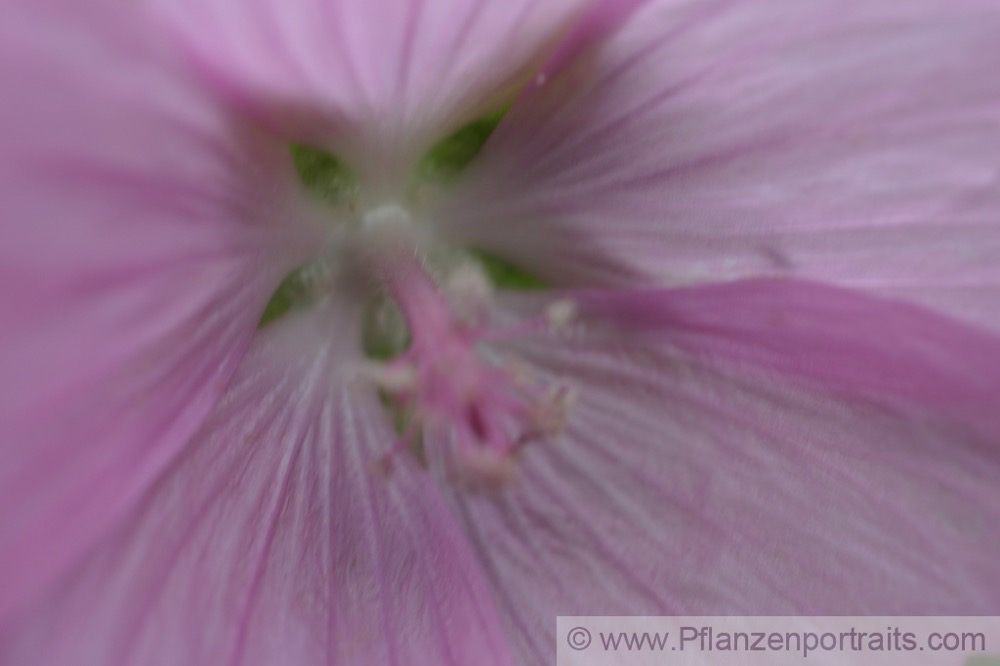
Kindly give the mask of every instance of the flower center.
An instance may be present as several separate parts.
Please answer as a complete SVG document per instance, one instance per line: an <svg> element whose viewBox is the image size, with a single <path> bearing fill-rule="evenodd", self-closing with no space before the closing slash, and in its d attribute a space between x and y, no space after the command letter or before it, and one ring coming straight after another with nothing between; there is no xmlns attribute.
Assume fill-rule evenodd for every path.
<svg viewBox="0 0 1000 666"><path fill-rule="evenodd" d="M367 202L387 196L364 187L345 164L328 153L303 146L292 146L292 156L304 186L336 211L343 224L332 225L329 250L324 258L291 274L279 288L260 323L265 326L291 309L309 305L328 295L335 284L358 288L366 295L373 281L399 309L373 308L375 315L385 315L385 330L364 339L371 356L390 360L365 362L361 373L381 390L400 432L397 444L380 461L379 468L388 474L397 455L410 454L469 489L491 489L502 485L515 473L515 459L527 444L558 435L564 428L575 393L568 385L541 381L522 362L500 354L495 344L567 324L573 306L564 302L553 304L539 317L503 331L489 325L489 305L493 285L486 275L487 270L496 284L522 289L538 288L541 284L498 257L461 251L435 241L427 226L413 221L407 205L389 203L358 211ZM474 156L497 123L502 112L468 125L432 148L418 167L415 187L396 192L402 202L419 203L423 185L445 187Z"/></svg>
<svg viewBox="0 0 1000 666"><path fill-rule="evenodd" d="M550 306L542 316L506 330L490 327L488 320L489 284L482 272L468 264L453 270L440 288L429 276L411 242L406 213L397 207L376 209L364 217L365 234L371 241L368 248L378 279L398 306L411 336L409 349L387 362L369 364L365 371L403 418L400 441L381 461L382 470L389 472L394 457L404 451L419 453L420 444L429 463L441 465L451 481L473 489L491 489L502 485L514 475L516 456L527 444L557 435L564 429L574 395L569 385L542 383L521 363L492 351L488 344L540 332L564 323L572 307L563 301Z"/></svg>

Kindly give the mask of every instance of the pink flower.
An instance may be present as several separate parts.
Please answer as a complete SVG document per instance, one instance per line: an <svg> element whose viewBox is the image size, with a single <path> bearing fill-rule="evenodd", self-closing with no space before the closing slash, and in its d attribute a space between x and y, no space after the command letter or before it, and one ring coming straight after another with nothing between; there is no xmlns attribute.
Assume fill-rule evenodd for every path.
<svg viewBox="0 0 1000 666"><path fill-rule="evenodd" d="M550 664L556 614L907 613L996 614L999 608L1000 322L1000 78L995 76L1000 11L992 0L738 1L434 0L183 0L134 3L15 0L0 7L0 192L4 208L0 237L0 664ZM419 161L440 138L514 100L483 151L454 184L422 181ZM287 145L322 146L351 168L357 188L335 206L321 204L299 183ZM550 291L493 294L472 248L500 257L553 285ZM288 275L296 306L261 328L261 314ZM389 359L364 351L373 339L390 345Z"/></svg>

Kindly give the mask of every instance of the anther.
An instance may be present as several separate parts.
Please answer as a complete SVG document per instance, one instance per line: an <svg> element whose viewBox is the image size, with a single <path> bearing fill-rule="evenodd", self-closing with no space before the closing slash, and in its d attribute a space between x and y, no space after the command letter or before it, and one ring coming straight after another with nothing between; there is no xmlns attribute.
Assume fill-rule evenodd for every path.
<svg viewBox="0 0 1000 666"><path fill-rule="evenodd" d="M465 323L475 323L485 316L493 295L492 287L483 271L479 267L470 263L466 263L461 265L448 276L443 287L443 292L455 315Z"/></svg>
<svg viewBox="0 0 1000 666"><path fill-rule="evenodd" d="M577 312L577 307L575 303L568 299L564 299L553 302L547 306L544 313L550 327L555 330L560 330L568 328L576 318Z"/></svg>

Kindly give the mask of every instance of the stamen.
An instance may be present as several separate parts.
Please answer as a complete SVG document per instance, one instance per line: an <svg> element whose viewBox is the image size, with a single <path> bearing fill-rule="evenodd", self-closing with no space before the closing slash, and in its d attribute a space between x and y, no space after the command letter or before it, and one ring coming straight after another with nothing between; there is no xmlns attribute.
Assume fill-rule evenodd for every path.
<svg viewBox="0 0 1000 666"><path fill-rule="evenodd" d="M576 390L571 386L564 384L557 384L548 388L543 399L536 403L531 422L535 435L541 438L551 437L562 433L567 427L569 414L577 398Z"/></svg>
<svg viewBox="0 0 1000 666"><path fill-rule="evenodd" d="M416 389L417 376L413 368L403 365L398 365L366 362L358 365L352 369L355 377L365 380L383 390L390 393L399 393Z"/></svg>
<svg viewBox="0 0 1000 666"><path fill-rule="evenodd" d="M576 317L577 307L571 300L563 299L550 304L544 310L542 316L527 320L511 327L500 328L482 332L481 340L497 342L509 340L545 332L563 332L571 326Z"/></svg>
<svg viewBox="0 0 1000 666"><path fill-rule="evenodd" d="M363 226L370 229L382 228L393 229L400 229L405 227L410 224L410 215L408 211L397 204L384 204L373 209L367 212L363 215L362 222Z"/></svg>
<svg viewBox="0 0 1000 666"><path fill-rule="evenodd" d="M571 325L575 319L577 314L577 307L575 303L567 299L554 302L545 308L545 315L551 328L558 330L565 329Z"/></svg>
<svg viewBox="0 0 1000 666"><path fill-rule="evenodd" d="M471 324L478 322L484 318L493 295L491 286L483 271L473 264L462 264L449 275L443 289L446 298L456 316L466 323Z"/></svg>

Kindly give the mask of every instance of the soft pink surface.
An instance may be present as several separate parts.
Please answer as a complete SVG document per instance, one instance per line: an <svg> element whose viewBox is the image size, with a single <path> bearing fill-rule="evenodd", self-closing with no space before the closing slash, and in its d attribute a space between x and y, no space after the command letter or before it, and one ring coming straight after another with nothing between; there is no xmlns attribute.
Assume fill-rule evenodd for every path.
<svg viewBox="0 0 1000 666"><path fill-rule="evenodd" d="M1000 54L1000 6L991 0L813 0L807 1L666 0L647 4L603 45L588 52L513 108L478 158L478 167L445 214L452 237L489 248L560 284L653 280L672 285L776 275L805 277L902 297L993 328L1000 327L1000 186L1000 80L994 69Z"/></svg>
<svg viewBox="0 0 1000 666"><path fill-rule="evenodd" d="M405 457L386 481L369 472L396 438L373 393L342 375L360 347L357 316L325 307L266 328L208 423L203 420L227 385L276 281L319 246L302 220L284 146L220 113L139 23L129 3L75 5L39 0L0 7L0 84L17 92L0 107L0 183L5 222L0 231L0 662L7 664L507 664L495 601L517 653L529 666L550 663L556 613L997 613L1000 605L998 513L1000 342L919 308L807 283L761 280L681 291L577 292L583 322L559 335L509 344L548 381L569 380L581 395L564 438L524 449L518 482L497 496L446 490L475 552L424 475ZM552 52L551 75L526 91L440 221L452 238L492 249L559 283L710 282L771 275L805 276L909 299L990 327L998 324L997 141L997 9L992 0L669 2L650 4L598 51L584 48L632 9L628 2L596 8L588 2L318 2L154 1L152 10L181 34L200 79L283 136L315 140L347 157L377 200L439 136L507 96ZM574 35L560 57L555 38Z"/></svg>
<svg viewBox="0 0 1000 666"><path fill-rule="evenodd" d="M85 7L46 1L7 3L0 10L0 85L9 92L0 108L0 379L0 620L74 560L134 502L194 431L221 392L279 279L305 254L308 229L292 226L291 167L286 150L242 129L205 100L127 6L89 3Z"/></svg>
<svg viewBox="0 0 1000 666"><path fill-rule="evenodd" d="M123 527L26 621L0 640L0 660L5 664L96 666L127 663L160 666L183 664L406 666L416 664L497 666L509 664L504 637L490 597L461 532L430 478L409 459L399 459L388 479L374 474L375 461L392 446L394 434L372 388L350 378L349 363L357 361L357 315L349 309L326 306L306 315L294 315L270 326L256 339L220 405L186 451Z"/></svg>
<svg viewBox="0 0 1000 666"><path fill-rule="evenodd" d="M476 116L496 109L511 100L592 6L624 4L619 0L368 0L158 0L150 5L178 28L207 75L267 123L331 149L351 164L371 188L396 186L431 145ZM600 34L599 25L613 25L613 20L595 20L588 35L574 34L580 46Z"/></svg>
<svg viewBox="0 0 1000 666"><path fill-rule="evenodd" d="M888 399L902 399L936 410L945 410L952 416L970 423L988 424L1000 434L1000 413L995 408L1000 389L1000 338L931 313L921 307L869 297L854 291L815 283L777 279L764 279L685 289L574 292L574 297L588 318L613 322L627 335L650 336L701 356L753 366L819 382L826 388Z"/></svg>
<svg viewBox="0 0 1000 666"><path fill-rule="evenodd" d="M554 442L526 447L515 485L498 496L450 493L492 581L517 653L531 666L552 663L556 614L990 614L1000 610L1000 571L996 566L1000 516L1000 417L985 410L1000 392L1000 342L932 314L817 285L760 282L634 294L580 294L581 320L574 329L549 340L523 341L510 348L549 378L567 378L580 393L566 434Z"/></svg>

